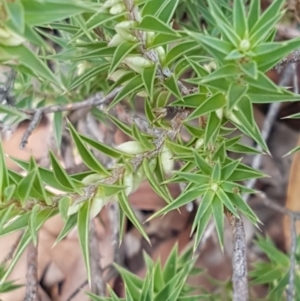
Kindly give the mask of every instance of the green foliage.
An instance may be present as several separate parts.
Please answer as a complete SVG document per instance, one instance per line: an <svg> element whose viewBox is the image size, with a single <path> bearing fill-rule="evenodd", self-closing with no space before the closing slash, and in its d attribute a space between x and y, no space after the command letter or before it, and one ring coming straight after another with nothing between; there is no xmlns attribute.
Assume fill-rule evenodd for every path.
<svg viewBox="0 0 300 301"><path fill-rule="evenodd" d="M91 111L94 117L104 123L110 122L134 140L116 148L83 135L69 121L68 128L77 152L89 171L75 175L68 175L57 155L49 151L50 168L42 168L32 159L28 162L12 158L25 172L24 176L7 169L3 150L0 146L0 236L23 229L24 233L9 267L1 272L1 291L16 288L12 282L5 282L27 245L32 241L36 244L38 231L51 216L60 214L65 224L55 243L60 242L74 227L78 226L79 239L87 271L87 279L91 282L91 270L89 254L89 223L108 202L118 202L120 206L120 229L123 234L125 216L138 229L146 240L150 241L142 224L129 204L128 197L147 179L155 193L166 201L166 206L154 214L150 219L180 208L196 200L198 205L191 232L194 237L193 251L197 248L210 220L214 220L220 245L224 247L224 211L229 212L238 217L240 212L256 226L260 222L242 195L256 192L240 182L266 176L241 162L243 154L258 154L258 150L241 143L238 131L251 138L268 154L268 148L253 117L253 104L300 100L299 96L274 83L264 74L300 45L300 38L282 42L273 42L276 27L283 14L283 0L276 0L261 14L259 0L250 1L249 8L243 0L227 1L209 1L149 0L142 1L44 0L17 0L0 3L0 62L16 70L17 76L13 91L16 101L14 106L0 104L2 123L10 126L32 117L28 110L42 109L47 105L73 105L101 92L103 96L116 91L115 96ZM190 297L191 289L185 283L187 276L193 273L192 260L186 254L184 265L174 250L164 268L145 257L148 270L144 280L117 266L126 284L126 300L207 300L205 295ZM255 283L271 283L270 298L279 301L286 287L289 259L272 245L270 241L259 238L258 244L269 257L272 262L257 265L252 273ZM134 121L126 124L111 112L127 100L134 109L139 101L144 103L147 128ZM54 131L57 146L61 146L66 112L54 111ZM184 188L177 198L173 199L168 187L168 183L182 183ZM114 163L108 168L96 158L98 151ZM188 138L182 139L179 134L182 127L188 132ZM241 159L234 160L229 155L230 151L239 154ZM176 115L170 123L165 116L172 112ZM125 6L130 2L134 6L130 15ZM111 297L107 300L120 300L110 289ZM60 190L57 196L48 187ZM100 297L89 295L94 300L105 300ZM175 170L174 161L180 167ZM205 26L199 26L202 19ZM299 118L298 114L289 117Z"/></svg>
<svg viewBox="0 0 300 301"><path fill-rule="evenodd" d="M172 300L176 301L191 300L209 300L208 296L204 294L199 295L191 294L196 289L186 284L186 278L190 275L196 275L202 273L201 269L199 270L193 267L193 260L191 260L191 252L188 251L179 258L177 248L173 248L172 252L164 266L162 268L160 261L154 263L148 255L144 254L147 269L147 273L144 279L139 278L134 274L121 267L115 266L124 281L126 289L126 300L139 301L152 300L156 301L163 300ZM92 294L89 295L93 301L108 301L123 300L116 296L112 290L110 289L111 298L102 298Z"/></svg>
<svg viewBox="0 0 300 301"><path fill-rule="evenodd" d="M254 269L248 274L254 279L251 281L253 285L262 284L268 284L270 288L269 291L268 298L271 300L284 300L285 291L287 286L289 282L289 277L290 261L289 256L285 254L278 250L270 239L271 238L266 238L258 237L257 244L261 249L268 257L270 261L268 262L258 262L254 264ZM300 281L299 270L300 269L296 268L295 279L295 284L297 300L299 296L299 287ZM296 254L296 265L299 265L299 238L298 240L298 251Z"/></svg>

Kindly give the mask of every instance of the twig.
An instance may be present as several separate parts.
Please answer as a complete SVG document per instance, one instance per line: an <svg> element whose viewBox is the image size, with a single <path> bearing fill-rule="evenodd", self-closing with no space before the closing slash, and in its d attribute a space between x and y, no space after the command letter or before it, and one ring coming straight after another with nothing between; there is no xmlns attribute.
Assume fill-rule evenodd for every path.
<svg viewBox="0 0 300 301"><path fill-rule="evenodd" d="M9 252L4 258L1 262L0 265L1 266L3 265L8 261L12 259L15 251L18 246L19 243L23 235L24 231L22 229L19 235L16 240L11 247L10 251Z"/></svg>
<svg viewBox="0 0 300 301"><path fill-rule="evenodd" d="M294 300L294 296L295 276L295 272L296 260L295 256L297 245L297 239L296 220L297 220L295 216L291 217L290 218L291 228L290 228L292 240L290 254L290 263L289 280L287 301L292 301Z"/></svg>
<svg viewBox="0 0 300 301"><path fill-rule="evenodd" d="M25 113L29 115L33 115L32 119L29 125L22 138L20 146L21 150L25 147L28 142L29 137L37 126L41 119L42 115L47 114L58 112L76 110L88 107L97 106L104 104L112 100L118 93L122 88L118 87L109 93L108 95L104 96L102 92L97 93L91 96L84 101L63 105L57 105L47 106L42 108L29 110L21 110Z"/></svg>
<svg viewBox="0 0 300 301"><path fill-rule="evenodd" d="M291 218L296 218L294 219L300 220L300 212L292 211L284 207L280 206L280 205L269 200L264 193L259 193L258 195L260 198L263 204L268 207L285 215L287 215Z"/></svg>
<svg viewBox="0 0 300 301"><path fill-rule="evenodd" d="M12 69L11 69L7 77L7 79L4 85L4 87L1 87L0 94L0 103L2 103L5 99L8 104L13 105L14 101L13 97L11 95L12 89L14 85L16 75L16 71Z"/></svg>
<svg viewBox="0 0 300 301"><path fill-rule="evenodd" d="M282 37L286 39L292 39L300 37L300 32L299 30L295 28L291 28L290 26L282 25L284 24L281 24L277 25L277 34Z"/></svg>
<svg viewBox="0 0 300 301"><path fill-rule="evenodd" d="M233 274L232 278L233 288L233 301L245 301L249 300L249 296L247 276L247 262L246 249L245 233L242 220L241 218L238 218L229 212L227 210L226 214L230 224L232 228L233 236L233 251L232 260Z"/></svg>
<svg viewBox="0 0 300 301"><path fill-rule="evenodd" d="M105 97L102 92L97 93L89 97L85 100L84 101L67 104L61 105L53 105L40 108L43 114L48 114L58 112L77 110L82 108L98 106L102 104L108 103L110 101L119 93L122 88L123 87L117 87L108 94ZM24 110L22 111L30 115L34 115L36 111L36 109L31 109L33 110Z"/></svg>
<svg viewBox="0 0 300 301"><path fill-rule="evenodd" d="M113 113L117 116L119 120L124 122L129 125L131 125L135 124L138 128L139 130L155 137L158 137L162 135L164 129L160 129L150 125L148 121L127 110L123 105L119 104L112 108Z"/></svg>
<svg viewBox="0 0 300 301"><path fill-rule="evenodd" d="M66 299L66 301L70 301L74 298L76 297L76 296L83 288L84 287L88 284L88 280L87 279L79 285L80 286L75 289L77 290L74 290L70 296Z"/></svg>
<svg viewBox="0 0 300 301"><path fill-rule="evenodd" d="M26 294L24 300L25 301L37 301L38 299L38 284L37 265L38 265L37 258L37 248L38 247L34 246L33 242L30 242L27 248L27 273L26 277L27 281L26 286Z"/></svg>
<svg viewBox="0 0 300 301"><path fill-rule="evenodd" d="M283 59L275 66L271 69L278 69L279 67L294 63L298 63L296 62L300 61L300 50L296 50Z"/></svg>
<svg viewBox="0 0 300 301"><path fill-rule="evenodd" d="M38 125L41 119L43 113L41 109L37 109L39 110L36 110L32 119L28 127L22 137L20 145L20 149L24 149L28 142L28 139L29 137L33 132Z"/></svg>
<svg viewBox="0 0 300 301"><path fill-rule="evenodd" d="M91 291L98 296L105 296L106 291L106 287L102 271L100 264L99 243L96 230L95 225L93 221L91 221L90 224L90 233L89 250L90 254L91 274L92 275L91 282Z"/></svg>

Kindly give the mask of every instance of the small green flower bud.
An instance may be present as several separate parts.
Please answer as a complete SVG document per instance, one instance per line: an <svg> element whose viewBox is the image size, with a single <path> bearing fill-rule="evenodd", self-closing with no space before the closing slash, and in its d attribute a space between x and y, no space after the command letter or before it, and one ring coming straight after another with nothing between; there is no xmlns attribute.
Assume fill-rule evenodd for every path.
<svg viewBox="0 0 300 301"><path fill-rule="evenodd" d="M125 9L125 5L122 3L118 3L111 7L109 12L111 13L109 14L116 15L121 14Z"/></svg>
<svg viewBox="0 0 300 301"><path fill-rule="evenodd" d="M169 174L173 171L174 167L174 162L173 155L169 148L168 147L164 145L161 152L160 157L161 155L161 160L164 173Z"/></svg>
<svg viewBox="0 0 300 301"><path fill-rule="evenodd" d="M97 216L107 201L104 200L106 199L96 196L91 200L90 211L90 219L92 219Z"/></svg>
<svg viewBox="0 0 300 301"><path fill-rule="evenodd" d="M249 40L248 39L244 39L240 42L239 49L240 51L245 52L249 50L251 46L251 44Z"/></svg>
<svg viewBox="0 0 300 301"><path fill-rule="evenodd" d="M104 8L109 8L117 4L122 2L122 0L107 0L103 5Z"/></svg>
<svg viewBox="0 0 300 301"><path fill-rule="evenodd" d="M70 216L78 212L80 209L84 204L83 200L82 202L76 203L76 202L71 205L68 209L68 211L67 215Z"/></svg>
<svg viewBox="0 0 300 301"><path fill-rule="evenodd" d="M125 40L121 35L117 34L115 34L108 44L108 47L114 47L119 45L125 41Z"/></svg>
<svg viewBox="0 0 300 301"><path fill-rule="evenodd" d="M154 40L155 34L155 32L146 32L146 43L147 47L151 46Z"/></svg>
<svg viewBox="0 0 300 301"><path fill-rule="evenodd" d="M217 116L221 121L223 117L223 108L221 108L215 111Z"/></svg>
<svg viewBox="0 0 300 301"><path fill-rule="evenodd" d="M132 65L138 68L147 68L152 66L154 64L151 61L141 56L127 56L123 61L124 63Z"/></svg>
<svg viewBox="0 0 300 301"><path fill-rule="evenodd" d="M195 147L195 149L197 149L201 148L204 143L204 139L203 138L199 138L196 142Z"/></svg>
<svg viewBox="0 0 300 301"><path fill-rule="evenodd" d="M23 37L14 32L7 28L1 27L0 28L0 45L11 46L17 46L22 44L25 40Z"/></svg>
<svg viewBox="0 0 300 301"><path fill-rule="evenodd" d="M164 48L161 46L160 46L156 48L155 49L157 53L161 64L163 64L165 62L166 54Z"/></svg>
<svg viewBox="0 0 300 301"><path fill-rule="evenodd" d="M134 188L134 184L133 173L131 172L126 171L124 175L123 181L123 185L127 188L125 188L125 192L126 196L127 196L133 192Z"/></svg>
<svg viewBox="0 0 300 301"><path fill-rule="evenodd" d="M142 153L146 150L145 149L141 143L137 141L129 141L124 143L123 143L117 146L116 149L117 149L124 152L125 153L134 155Z"/></svg>
<svg viewBox="0 0 300 301"><path fill-rule="evenodd" d="M218 185L217 183L212 183L211 186L211 191L212 189L215 193L217 191L219 186Z"/></svg>

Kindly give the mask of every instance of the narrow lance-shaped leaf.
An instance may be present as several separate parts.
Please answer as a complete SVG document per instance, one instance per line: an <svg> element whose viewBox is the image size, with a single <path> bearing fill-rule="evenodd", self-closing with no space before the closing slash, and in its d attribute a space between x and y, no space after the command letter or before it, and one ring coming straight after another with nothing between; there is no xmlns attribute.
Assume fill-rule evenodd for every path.
<svg viewBox="0 0 300 301"><path fill-rule="evenodd" d="M118 103L123 99L132 93L133 93L140 89L143 85L142 77L139 75L137 75L125 85L115 98L111 103L108 109L110 109Z"/></svg>
<svg viewBox="0 0 300 301"><path fill-rule="evenodd" d="M80 136L72 125L73 124L69 123L69 128L71 132L72 137L75 143L81 157L84 162L90 169L95 171L99 173L107 174L108 175L109 174L106 169L95 157L91 152L84 144Z"/></svg>
<svg viewBox="0 0 300 301"><path fill-rule="evenodd" d="M121 208L124 212L128 218L132 223L140 232L142 234L146 241L150 242L149 238L147 234L139 221L136 216L130 205L127 197L126 196L124 191L118 194L118 198L119 202Z"/></svg>
<svg viewBox="0 0 300 301"><path fill-rule="evenodd" d="M90 256L89 249L89 245L90 215L90 206L91 200L86 200L85 203L78 212L78 232L79 240L84 259L87 272L87 276L89 284L90 286L91 284L91 276L92 278L91 271Z"/></svg>
<svg viewBox="0 0 300 301"><path fill-rule="evenodd" d="M9 182L8 173L5 161L4 153L2 145L2 143L0 140L0 204L3 198L5 189L9 184Z"/></svg>
<svg viewBox="0 0 300 301"><path fill-rule="evenodd" d="M221 249L223 250L224 232L224 208L222 200L221 201L216 193L212 202L212 210L213 214L219 241Z"/></svg>
<svg viewBox="0 0 300 301"><path fill-rule="evenodd" d="M151 100L152 101L154 86L154 82L157 68L157 64L154 64L154 65L148 68L144 68L142 72L142 78L146 91L148 94Z"/></svg>
<svg viewBox="0 0 300 301"><path fill-rule="evenodd" d="M243 38L247 38L248 31L248 27L245 9L245 3L242 1L244 0L236 0L235 2L234 0L233 13L233 26L236 33L243 39Z"/></svg>
<svg viewBox="0 0 300 301"><path fill-rule="evenodd" d="M9 55L18 59L19 63L23 65L31 70L36 74L41 77L45 80L55 83L58 87L64 89L63 85L62 84L58 79L43 62L39 59L37 55L33 53L33 52L23 45L15 46L7 46L1 45L1 49Z"/></svg>
<svg viewBox="0 0 300 301"><path fill-rule="evenodd" d="M5 273L2 277L0 281L0 285L5 281L12 271L19 260L21 256L32 239L29 228L27 228L24 233L14 253L14 256L8 268ZM48 209L48 208L41 211L37 214L36 221L36 231L38 231L44 223L44 222L57 213L57 209Z"/></svg>
<svg viewBox="0 0 300 301"><path fill-rule="evenodd" d="M51 163L54 175L56 180L65 187L69 189L74 190L78 192L80 192L77 187L73 182L72 180L67 174L58 161L53 153L50 150L50 155Z"/></svg>
<svg viewBox="0 0 300 301"><path fill-rule="evenodd" d="M110 67L109 71L109 75L110 75L114 72L121 62L130 52L137 47L137 44L130 43L130 42L125 41L119 45L116 50L113 57Z"/></svg>

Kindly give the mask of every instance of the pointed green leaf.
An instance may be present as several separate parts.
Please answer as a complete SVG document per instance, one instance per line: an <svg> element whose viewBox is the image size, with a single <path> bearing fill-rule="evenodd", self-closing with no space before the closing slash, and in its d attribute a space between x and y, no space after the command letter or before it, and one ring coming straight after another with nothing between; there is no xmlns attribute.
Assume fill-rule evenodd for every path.
<svg viewBox="0 0 300 301"><path fill-rule="evenodd" d="M233 77L237 77L239 75L240 71L239 71L237 66L232 64L227 64L229 65L226 65L216 69L217 70L213 72L204 78L199 82L202 84L207 83L214 80L218 79L227 78L231 76Z"/></svg>
<svg viewBox="0 0 300 301"><path fill-rule="evenodd" d="M199 49L200 46L199 43L198 43L194 41L188 41L185 43L181 43L177 45L176 45L170 50L168 52L166 56L165 62L165 66L168 66L177 59L185 55L189 56L188 55L188 53L197 49Z"/></svg>
<svg viewBox="0 0 300 301"><path fill-rule="evenodd" d="M23 45L15 46L7 46L1 45L1 50L8 54L12 57L16 58L20 64L28 68L34 73L45 80L48 81L52 82L58 86L58 87L63 88L63 84L59 81L58 77L54 75L46 65L46 64L39 59L37 55L33 53L33 52Z"/></svg>
<svg viewBox="0 0 300 301"><path fill-rule="evenodd" d="M250 6L248 14L248 22L249 32L251 31L254 25L255 25L259 18L260 14L260 6L261 8L260 0L253 0L250 2Z"/></svg>
<svg viewBox="0 0 300 301"><path fill-rule="evenodd" d="M221 121L215 112L214 111L209 114L209 115L207 124L205 130L205 136L204 138L205 144L206 146L209 142L214 143L217 138L217 136L219 132L221 124Z"/></svg>
<svg viewBox="0 0 300 301"><path fill-rule="evenodd" d="M195 217L194 222L192 226L192 232L193 232L198 224L202 222L202 219L208 209L211 208L211 204L214 197L215 193L214 191L208 188L203 196L199 206Z"/></svg>
<svg viewBox="0 0 300 301"><path fill-rule="evenodd" d="M111 65L110 63L109 75L111 75L116 69L125 57L135 49L138 45L125 41L119 45L117 47L112 60Z"/></svg>
<svg viewBox="0 0 300 301"><path fill-rule="evenodd" d="M94 77L98 76L97 75L107 71L109 69L110 63L103 63L105 64L100 64L100 66L98 66L89 70L76 78L73 80L72 80L71 84L68 88L68 90L72 90L83 84L87 82Z"/></svg>
<svg viewBox="0 0 300 301"><path fill-rule="evenodd" d="M18 196L20 197L22 205L23 207L25 204L25 203L28 199L33 186L33 184L36 174L35 170L33 170L27 174L21 181L18 186Z"/></svg>
<svg viewBox="0 0 300 301"><path fill-rule="evenodd" d="M70 122L69 123L68 125L71 132L72 137L75 143L81 157L84 163L92 170L101 174L103 173L104 174L109 175L108 171L106 169L96 158L92 153L84 144L80 136Z"/></svg>
<svg viewBox="0 0 300 301"><path fill-rule="evenodd" d="M140 222L136 216L129 203L129 201L125 194L124 190L123 192L118 193L118 200L121 207L121 208L124 212L128 218L137 229L142 235L145 239L146 241L150 243L149 237L148 236Z"/></svg>
<svg viewBox="0 0 300 301"><path fill-rule="evenodd" d="M174 15L174 13L178 5L179 1L180 0L170 0L164 1L156 0L154 1L159 2L163 3L163 4L158 12L157 16L159 19L167 24L168 24L173 17Z"/></svg>
<svg viewBox="0 0 300 301"><path fill-rule="evenodd" d="M54 244L54 246L59 243L62 239L64 239L69 232L77 225L78 215L76 214L72 214L74 215L69 216L63 228L57 238Z"/></svg>
<svg viewBox="0 0 300 301"><path fill-rule="evenodd" d="M82 140L88 144L102 153L108 156L115 158L119 158L123 155L126 154L116 149L111 147L99 141L94 140L88 137L79 134L79 135L81 139Z"/></svg>
<svg viewBox="0 0 300 301"><path fill-rule="evenodd" d="M89 244L90 216L90 200L86 201L85 202L85 203L80 209L78 212L78 235L81 248L83 255L86 268L87 272L87 276L89 284L91 285L91 270L90 261Z"/></svg>
<svg viewBox="0 0 300 301"><path fill-rule="evenodd" d="M172 94L178 98L181 98L181 94L178 87L177 82L177 81L174 76L173 74L171 77L163 82L163 84Z"/></svg>
<svg viewBox="0 0 300 301"><path fill-rule="evenodd" d="M255 25L253 27L250 33L250 36L251 42L255 44L253 46L257 44L261 41L266 37L267 37L270 32L281 17L281 13L280 11L285 0L275 0L269 6L260 17L257 21Z"/></svg>
<svg viewBox="0 0 300 301"><path fill-rule="evenodd" d="M251 78L255 80L257 80L258 74L257 65L255 61L249 61L251 62L241 64L239 65L242 71Z"/></svg>
<svg viewBox="0 0 300 301"><path fill-rule="evenodd" d="M229 211L233 214L238 218L240 218L240 217L235 207L227 194L220 188L216 192L219 198Z"/></svg>
<svg viewBox="0 0 300 301"><path fill-rule="evenodd" d="M79 192L77 187L76 186L73 182L73 181L67 174L56 158L54 154L50 151L49 153L50 155L51 163L54 175L56 180L63 186L69 189L71 189Z"/></svg>
<svg viewBox="0 0 300 301"><path fill-rule="evenodd" d="M27 228L24 233L14 253L14 256L8 268L5 272L0 281L0 285L5 281L12 271L19 260L21 256L32 239L29 229L30 228ZM48 208L39 212L36 217L36 231L38 231L44 223L44 222L57 213L57 209Z"/></svg>
<svg viewBox="0 0 300 301"><path fill-rule="evenodd" d="M226 105L226 99L223 93L218 93L207 99L201 104L200 104L198 108L192 112L186 120L191 120L199 117L222 108Z"/></svg>
<svg viewBox="0 0 300 301"><path fill-rule="evenodd" d="M248 32L248 27L245 9L245 4L243 0L235 0L233 4L233 27L236 33L243 39L243 38L247 38Z"/></svg>
<svg viewBox="0 0 300 301"><path fill-rule="evenodd" d="M233 46L229 43L225 41L212 37L194 33L189 33L191 37L198 41L209 49L212 49L217 51L217 53L222 54L222 57L229 54L233 49Z"/></svg>
<svg viewBox="0 0 300 301"><path fill-rule="evenodd" d="M130 94L138 91L143 85L143 81L141 76L139 75L136 76L126 84L118 94L111 103L108 109L108 110L110 109L126 97Z"/></svg>
<svg viewBox="0 0 300 301"><path fill-rule="evenodd" d="M232 83L229 88L227 99L227 106L230 111L240 100L247 91L248 87L247 85L242 85L235 82L232 82Z"/></svg>
<svg viewBox="0 0 300 301"><path fill-rule="evenodd" d="M223 251L224 231L224 208L221 198L220 200L218 196L216 193L212 201L212 210L216 227L218 238L222 251Z"/></svg>
<svg viewBox="0 0 300 301"><path fill-rule="evenodd" d="M211 178L212 182L216 182L216 183L220 181L221 179L221 166L219 161L213 166L212 175L211 173Z"/></svg>
<svg viewBox="0 0 300 301"><path fill-rule="evenodd" d="M84 12L93 12L92 6L85 4L82 2L63 0L59 2L55 0L39 1L26 0L22 0L22 3L25 9L25 19L26 23L30 24L35 26L49 23L54 21L61 20L80 14ZM40 12L48 12L44 14ZM59 9L57 8L59 4Z"/></svg>
<svg viewBox="0 0 300 301"><path fill-rule="evenodd" d="M3 150L2 143L0 140L0 203L2 201L6 187L8 187L9 183L8 173L5 160L4 152Z"/></svg>
<svg viewBox="0 0 300 301"><path fill-rule="evenodd" d="M7 10L6 13L7 11L9 18L9 23L8 21L9 26L11 24L16 31L20 33L23 33L25 28L24 13L24 8L21 2L15 1L17 2L6 2L4 5Z"/></svg>
<svg viewBox="0 0 300 301"><path fill-rule="evenodd" d="M203 235L207 226L212 213L212 208L210 205L207 210L206 210L201 218L201 220L199 221L194 220L193 224L193 228L194 228L198 227L197 228L194 241L193 252L195 252L197 248L201 241ZM194 223L195 224L197 225L194 227Z"/></svg>
<svg viewBox="0 0 300 301"><path fill-rule="evenodd" d="M209 176L211 175L212 171L212 167L202 158L198 152L194 151L195 160L200 170L205 174Z"/></svg>
<svg viewBox="0 0 300 301"><path fill-rule="evenodd" d="M154 64L154 65L148 68L144 68L142 72L142 78L146 91L147 92L150 99L152 100L153 97L154 83L155 78L157 69L157 64Z"/></svg>
<svg viewBox="0 0 300 301"><path fill-rule="evenodd" d="M153 31L157 33L169 34L170 35L178 36L178 34L173 29L163 22L157 18L150 15L147 15L143 17L141 21L135 28L147 31Z"/></svg>

